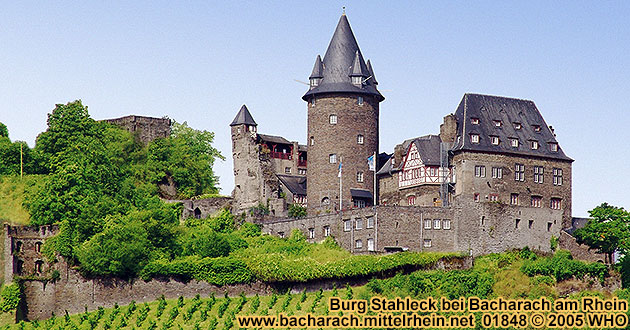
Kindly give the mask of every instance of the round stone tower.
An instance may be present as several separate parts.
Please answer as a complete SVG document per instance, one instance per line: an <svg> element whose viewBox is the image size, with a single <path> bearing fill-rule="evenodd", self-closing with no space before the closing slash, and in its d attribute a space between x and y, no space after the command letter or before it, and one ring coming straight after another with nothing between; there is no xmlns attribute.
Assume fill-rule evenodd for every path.
<svg viewBox="0 0 630 330"><path fill-rule="evenodd" d="M322 209L340 210L340 190L343 209L373 205L374 185L374 169L369 168L368 159L378 153L379 135L379 103L385 99L377 89L377 83L369 60L365 62L351 29L346 14L342 15L323 59L318 55L310 78L310 89L302 98L308 102L308 131L307 138L308 150L307 193L309 210Z"/></svg>

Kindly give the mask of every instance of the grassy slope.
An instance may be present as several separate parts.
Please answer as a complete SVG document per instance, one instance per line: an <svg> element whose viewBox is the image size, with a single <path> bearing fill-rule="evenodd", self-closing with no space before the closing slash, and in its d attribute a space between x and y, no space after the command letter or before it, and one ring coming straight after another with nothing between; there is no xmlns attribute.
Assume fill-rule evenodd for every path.
<svg viewBox="0 0 630 330"><path fill-rule="evenodd" d="M529 298L536 298L544 295L551 298L557 298L556 283L548 277L540 276L528 277L519 270L524 261L509 254L477 258L473 271L488 274L493 274L495 282L490 297ZM137 309L123 322L122 317L128 310L128 306L119 307L119 315L111 316L116 313L113 308L105 309L104 313L95 329L148 329L152 321L156 323L156 329L166 329L163 324L168 323L169 316L177 304L177 300L167 300L168 304L160 318L156 314L158 301L147 303L150 309L146 320L139 325L137 321L143 304L138 304ZM179 313L173 320L171 329L212 329L211 325L212 319L216 319L218 323L215 329L225 329L225 325L238 305L241 297L232 297L226 312L221 318L218 314L219 307L226 299L217 296L216 302L210 310L206 320L202 320L201 312L207 305L209 297L202 297L200 306L189 319L185 317L187 312L193 304L193 299L184 299L184 306L178 309ZM304 302L300 302L301 294L291 295L291 299L285 310L283 306L287 298L287 294L278 294L276 303L270 308L270 301L273 296L260 296L260 306L254 310L253 305L254 297L248 297L239 315L274 315L281 312L298 315L308 313L317 296L317 292L308 292ZM95 319L97 311L86 314L72 315L68 324L63 316L57 316L54 321L49 320L37 322L39 328L59 329L72 328L73 324L79 329L90 329L89 322L84 318ZM335 295L346 299L348 293L345 288L339 288L336 293L332 291L324 291L322 298L316 305L314 309L314 315L327 315L328 298ZM357 299L368 299L373 295L368 286L352 287L352 298ZM376 280L385 287L400 283L400 277L384 280ZM610 293L584 292L576 293L577 297L585 294L611 297ZM392 290L384 294L390 297L405 295L404 291ZM23 323L23 329L35 329L35 323ZM440 291L432 291L427 295L440 296ZM4 328L11 329L21 329L19 325L14 325ZM425 273L439 273L443 271L430 271ZM411 278L414 274L402 276ZM231 329L237 329L235 324Z"/></svg>
<svg viewBox="0 0 630 330"><path fill-rule="evenodd" d="M12 224L27 225L30 220L30 215L27 210L23 208L22 203L24 199L24 188L32 184L34 184L39 180L40 176L32 175L27 175L22 179L18 176L0 176L0 221Z"/></svg>

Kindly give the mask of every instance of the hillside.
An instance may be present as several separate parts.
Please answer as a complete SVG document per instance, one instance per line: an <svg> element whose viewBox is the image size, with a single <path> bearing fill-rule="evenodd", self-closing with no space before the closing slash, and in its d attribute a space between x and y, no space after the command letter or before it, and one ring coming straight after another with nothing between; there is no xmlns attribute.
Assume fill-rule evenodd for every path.
<svg viewBox="0 0 630 330"><path fill-rule="evenodd" d="M24 198L24 189L29 186L36 184L40 179L40 175L25 175L22 179L18 176L0 176L0 219L1 221L16 225L28 225L30 220L30 215L26 209L22 205Z"/></svg>
<svg viewBox="0 0 630 330"><path fill-rule="evenodd" d="M525 249L525 252L514 252L495 254L477 258L473 269L449 271L419 271L406 275L400 274L388 279L373 279L367 285L356 287L341 287L326 291L303 292L295 294L282 292L267 296L240 296L227 298L218 296L198 297L191 299L162 300L98 310L69 316L58 315L52 319L34 322L22 322L16 325L5 325L4 329L210 329L236 329L236 316L257 315L275 315L282 313L289 315L302 315L309 313L316 315L329 315L328 298L334 296L346 299L369 299L375 295L394 297L434 298L445 297L452 299L462 296L477 296L483 298L493 298L501 296L507 298L537 298L543 296L553 299L568 297L575 298L590 295L606 298L614 296L627 299L630 293L626 290L618 290L614 292L593 290L602 287L595 275L599 266L589 269L590 265L571 260L564 252L552 257L535 256ZM537 271L545 273L545 266L551 263L573 270L573 274L558 272L556 268L553 275L536 275ZM587 273L591 274L589 278L578 279L571 275L583 276ZM8 320L6 313L3 320ZM564 280L557 281L558 276Z"/></svg>

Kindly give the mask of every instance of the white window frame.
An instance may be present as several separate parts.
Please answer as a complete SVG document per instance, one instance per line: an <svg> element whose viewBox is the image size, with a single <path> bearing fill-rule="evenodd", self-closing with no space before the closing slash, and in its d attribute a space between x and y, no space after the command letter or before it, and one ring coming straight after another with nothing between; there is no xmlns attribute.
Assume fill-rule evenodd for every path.
<svg viewBox="0 0 630 330"><path fill-rule="evenodd" d="M329 123L335 125L333 124L337 124L338 120L337 116L336 114L332 114L330 115L329 116Z"/></svg>
<svg viewBox="0 0 630 330"><path fill-rule="evenodd" d="M480 138L479 134L472 134L470 135L471 143L476 144L478 144L480 140Z"/></svg>
<svg viewBox="0 0 630 330"><path fill-rule="evenodd" d="M344 232L347 232L352 230L352 220L348 219L349 220L343 220L344 224Z"/></svg>
<svg viewBox="0 0 630 330"><path fill-rule="evenodd" d="M550 201L550 208L556 210L561 210L562 208L562 199L558 198L551 198Z"/></svg>
<svg viewBox="0 0 630 330"><path fill-rule="evenodd" d="M368 238L367 241L367 247L368 251L375 251L374 239L372 238Z"/></svg>
<svg viewBox="0 0 630 330"><path fill-rule="evenodd" d="M432 246L432 242L431 239L424 239L423 243L423 247L428 248L429 248Z"/></svg>
<svg viewBox="0 0 630 330"><path fill-rule="evenodd" d="M314 239L315 237L315 229L313 228L309 228L308 231L309 237L310 239Z"/></svg>
<svg viewBox="0 0 630 330"><path fill-rule="evenodd" d="M524 164L515 163L515 181L525 182L525 168Z"/></svg>
<svg viewBox="0 0 630 330"><path fill-rule="evenodd" d="M440 228L441 230L441 219L434 219L433 224L433 229L439 230Z"/></svg>
<svg viewBox="0 0 630 330"><path fill-rule="evenodd" d="M479 118L472 117L471 119L470 117L471 124L476 125L478 125L480 121Z"/></svg>
<svg viewBox="0 0 630 330"><path fill-rule="evenodd" d="M534 182L536 183L543 184L544 182L544 167L542 166L534 166Z"/></svg>
<svg viewBox="0 0 630 330"><path fill-rule="evenodd" d="M429 219L425 219L424 222L424 229L432 229L432 221Z"/></svg>
<svg viewBox="0 0 630 330"><path fill-rule="evenodd" d="M499 145L500 144L500 140L498 136L491 136L491 144L495 145Z"/></svg>
<svg viewBox="0 0 630 330"><path fill-rule="evenodd" d="M502 121L500 120L493 120L493 123L495 127L502 127Z"/></svg>
<svg viewBox="0 0 630 330"><path fill-rule="evenodd" d="M535 207L538 208L542 207L542 197L540 196L531 196L531 207Z"/></svg>
<svg viewBox="0 0 630 330"><path fill-rule="evenodd" d="M553 152L558 152L558 144L556 143L549 143L550 147L550 151Z"/></svg>
<svg viewBox="0 0 630 330"><path fill-rule="evenodd" d="M360 172L357 172L357 182L361 183L364 182L364 173L362 171L358 171Z"/></svg>
<svg viewBox="0 0 630 330"><path fill-rule="evenodd" d="M483 178L486 177L486 170L484 165L475 165L475 177Z"/></svg>
<svg viewBox="0 0 630 330"><path fill-rule="evenodd" d="M366 218L366 228L371 229L369 228L374 228L374 217L372 216Z"/></svg>
<svg viewBox="0 0 630 330"><path fill-rule="evenodd" d="M330 236L330 227L331 226L327 225L323 227L324 235L324 237L326 237Z"/></svg>
<svg viewBox="0 0 630 330"><path fill-rule="evenodd" d="M291 167L285 167L285 174L291 174Z"/></svg>
<svg viewBox="0 0 630 330"><path fill-rule="evenodd" d="M539 148L539 144L538 141L534 140L532 140L531 139L530 144L532 150L537 150Z"/></svg>
<svg viewBox="0 0 630 330"><path fill-rule="evenodd" d="M445 230L450 230L451 228L451 220L449 219L443 219L442 222L442 228Z"/></svg>
<svg viewBox="0 0 630 330"><path fill-rule="evenodd" d="M519 194L515 193L512 193L510 196L510 204L513 205L519 205Z"/></svg>
<svg viewBox="0 0 630 330"><path fill-rule="evenodd" d="M515 130L520 130L522 127L521 123L517 122L513 122L513 126Z"/></svg>
<svg viewBox="0 0 630 330"><path fill-rule="evenodd" d="M563 170L559 168L553 168L553 185L560 186L562 185L563 177Z"/></svg>
<svg viewBox="0 0 630 330"><path fill-rule="evenodd" d="M362 230L363 228L363 219L361 218L356 218L355 221L355 229L358 230Z"/></svg>
<svg viewBox="0 0 630 330"><path fill-rule="evenodd" d="M492 178L499 179L503 178L502 177L502 168L500 167L492 167Z"/></svg>
<svg viewBox="0 0 630 330"><path fill-rule="evenodd" d="M363 240L359 239L355 241L355 249L362 249L363 246L362 241Z"/></svg>
<svg viewBox="0 0 630 330"><path fill-rule="evenodd" d="M357 144L362 144L360 145L364 144L364 136L362 134L358 134L357 137Z"/></svg>
<svg viewBox="0 0 630 330"><path fill-rule="evenodd" d="M519 140L516 138L510 138L510 143L511 147L518 148L519 146Z"/></svg>
<svg viewBox="0 0 630 330"><path fill-rule="evenodd" d="M332 164L337 163L336 156L336 154L329 154L329 164L330 162Z"/></svg>

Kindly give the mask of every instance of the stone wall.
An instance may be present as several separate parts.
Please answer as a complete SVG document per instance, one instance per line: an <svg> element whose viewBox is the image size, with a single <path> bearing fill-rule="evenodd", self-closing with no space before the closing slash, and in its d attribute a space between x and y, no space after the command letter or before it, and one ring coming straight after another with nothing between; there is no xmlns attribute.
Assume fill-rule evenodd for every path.
<svg viewBox="0 0 630 330"><path fill-rule="evenodd" d="M44 257L41 252L41 248L46 238L53 236L58 232L58 226L52 225L35 227L23 226L12 226L4 223L3 227L4 245L4 283L10 283L15 275L28 276L38 276L45 277L51 270L46 262Z"/></svg>
<svg viewBox="0 0 630 330"><path fill-rule="evenodd" d="M584 260L594 262L606 262L606 255L604 254L596 253L595 250L591 249L586 245L578 244L576 238L564 231L560 231L558 248L562 249L569 250L575 259Z"/></svg>
<svg viewBox="0 0 630 330"><path fill-rule="evenodd" d="M367 190L373 193L373 172L368 170L367 159L378 151L379 131L378 127L379 103L374 97L363 95L363 105L357 103L358 94L332 94L314 97L314 103L309 101L308 108L308 183L307 190L309 214L313 214L316 208L335 210L339 210L339 180L338 175L339 161L343 162L342 174L343 188L343 209L350 209L352 201L350 193L350 188L357 188ZM330 115L337 115L337 124L330 124ZM357 182L357 172L363 172L363 182ZM337 158L335 163L330 163L329 154L335 154ZM363 143L359 144L356 138L359 134L363 135ZM330 204L322 205L324 198L328 198ZM311 136L314 141L311 145Z"/></svg>
<svg viewBox="0 0 630 330"><path fill-rule="evenodd" d="M103 120L109 123L119 126L134 134L137 140L146 145L151 141L157 138L164 138L169 136L171 132L171 120L167 118L159 118L131 115L123 117Z"/></svg>
<svg viewBox="0 0 630 330"><path fill-rule="evenodd" d="M204 218L217 215L223 208L231 208L233 200L233 197L213 197L213 198L182 200L170 200L166 202L180 202L183 204L182 219L191 218Z"/></svg>

